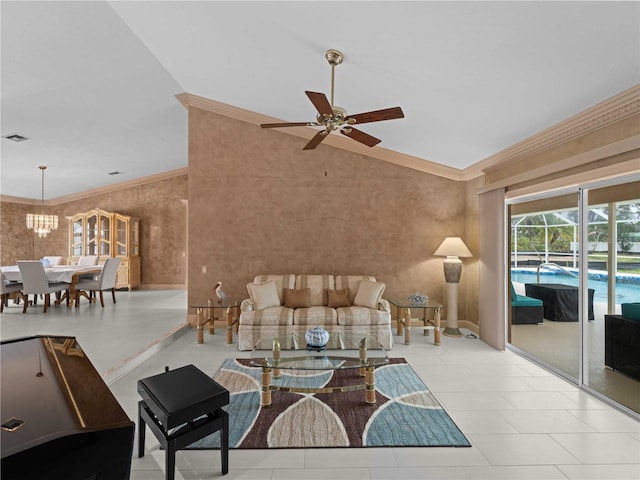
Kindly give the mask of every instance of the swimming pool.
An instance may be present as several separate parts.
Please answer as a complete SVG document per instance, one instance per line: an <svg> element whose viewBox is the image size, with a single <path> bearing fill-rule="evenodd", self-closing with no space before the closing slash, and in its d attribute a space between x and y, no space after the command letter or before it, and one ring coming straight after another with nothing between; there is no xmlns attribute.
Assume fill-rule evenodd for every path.
<svg viewBox="0 0 640 480"><path fill-rule="evenodd" d="M616 293L615 304L635 302L640 302L640 275L622 275L616 277ZM608 291L607 282L607 273L588 273L588 287L594 289L594 301L599 302L607 302ZM540 275L540 283L560 283L578 286L578 278L562 272L553 272L541 270ZM537 283L537 276L535 271L520 269L511 269L511 275L512 281L523 283Z"/></svg>

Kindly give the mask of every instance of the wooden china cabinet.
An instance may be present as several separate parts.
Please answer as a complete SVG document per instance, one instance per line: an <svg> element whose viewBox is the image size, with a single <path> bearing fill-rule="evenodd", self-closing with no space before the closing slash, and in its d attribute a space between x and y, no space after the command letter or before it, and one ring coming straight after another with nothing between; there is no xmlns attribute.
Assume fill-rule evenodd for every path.
<svg viewBox="0 0 640 480"><path fill-rule="evenodd" d="M126 288L130 290L140 287L140 249L139 245L140 229L140 223L138 218L124 215L95 208L90 210L67 217L69 221L69 263L75 264L80 256L99 255L99 264L103 264L108 257L117 257L121 259L116 281L116 288Z"/></svg>

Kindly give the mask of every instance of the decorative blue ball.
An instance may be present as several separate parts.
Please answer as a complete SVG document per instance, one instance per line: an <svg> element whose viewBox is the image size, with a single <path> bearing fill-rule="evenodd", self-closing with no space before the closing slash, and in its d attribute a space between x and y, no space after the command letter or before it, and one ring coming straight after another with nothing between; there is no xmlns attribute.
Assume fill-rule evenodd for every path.
<svg viewBox="0 0 640 480"><path fill-rule="evenodd" d="M319 327L314 328L310 329L305 333L305 338L307 342L308 346L318 348L326 346L329 339L329 332L323 328Z"/></svg>

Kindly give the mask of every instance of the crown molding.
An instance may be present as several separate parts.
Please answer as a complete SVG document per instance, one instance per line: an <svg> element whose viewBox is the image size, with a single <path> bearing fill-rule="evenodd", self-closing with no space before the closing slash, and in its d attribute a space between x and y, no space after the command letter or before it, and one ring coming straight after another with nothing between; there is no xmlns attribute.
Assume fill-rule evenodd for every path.
<svg viewBox="0 0 640 480"><path fill-rule="evenodd" d="M523 183L549 175L580 166L604 158L629 152L640 152L640 134L634 136L565 158L550 165L538 167L484 186L478 189L476 193L482 193ZM621 162L611 166L593 170L580 174L591 178L600 175L599 171L612 171L617 175L634 172L640 169L637 158L631 161ZM566 181L567 177L563 177L559 182Z"/></svg>
<svg viewBox="0 0 640 480"><path fill-rule="evenodd" d="M424 159L404 154L380 147L369 147L340 135L330 135L322 144L385 161L427 173L458 181L463 180L461 170L443 165ZM283 122L283 120L271 117L189 93L175 94L176 99L186 108L193 107L208 111L258 126L263 123ZM281 133L292 135L309 140L318 132L310 127L291 127L277 130Z"/></svg>
<svg viewBox="0 0 640 480"><path fill-rule="evenodd" d="M41 205L48 206L50 205L49 200L45 200L44 203L40 200L33 199L29 199L22 197L17 197L6 195L0 194L0 201L10 203L27 205L34 206Z"/></svg>
<svg viewBox="0 0 640 480"><path fill-rule="evenodd" d="M507 148L467 168L463 172L464 176L482 173L509 165L525 158L549 149L636 114L640 113L640 85L636 85L576 115Z"/></svg>
<svg viewBox="0 0 640 480"><path fill-rule="evenodd" d="M44 201L44 206L55 206L99 195L111 193L134 187L156 182L183 175L188 175L188 167L168 171L152 175L93 189L74 194L58 197ZM0 201L4 202L31 205L41 205L42 201L4 195L0 195Z"/></svg>

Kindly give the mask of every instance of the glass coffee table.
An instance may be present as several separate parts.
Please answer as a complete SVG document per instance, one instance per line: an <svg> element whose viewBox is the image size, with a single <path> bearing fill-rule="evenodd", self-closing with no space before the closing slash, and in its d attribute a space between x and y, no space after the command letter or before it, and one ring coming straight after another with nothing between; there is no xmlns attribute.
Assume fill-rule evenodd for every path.
<svg viewBox="0 0 640 480"><path fill-rule="evenodd" d="M282 391L302 393L330 393L360 390L365 390L365 403L372 404L376 403L375 390L375 368L389 363L387 352L375 338L363 335L331 334L325 350L307 349L301 356L299 351L283 352L283 350L296 350L296 348L306 348L306 343L302 341L302 346L295 335L285 336L281 338L265 338L258 341L253 351L254 358L251 359L251 365L262 369L261 407L267 407L272 404L271 391ZM364 379L364 383L356 385L313 388L293 385L289 382L286 386L278 383L282 370L292 371L332 371L346 369L357 370L357 374ZM265 350L270 350L270 356L262 356Z"/></svg>

